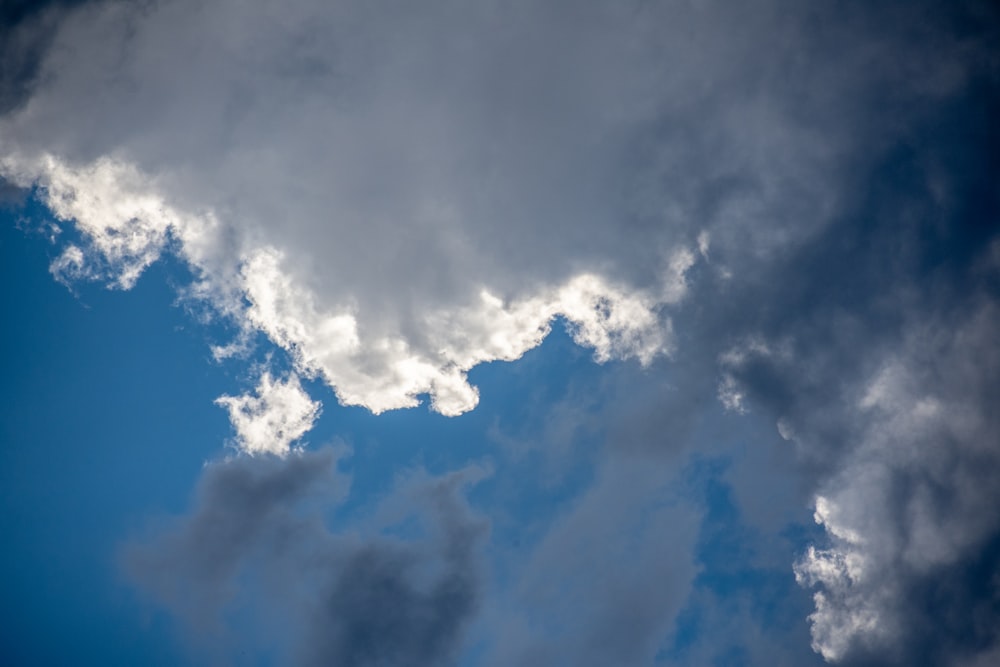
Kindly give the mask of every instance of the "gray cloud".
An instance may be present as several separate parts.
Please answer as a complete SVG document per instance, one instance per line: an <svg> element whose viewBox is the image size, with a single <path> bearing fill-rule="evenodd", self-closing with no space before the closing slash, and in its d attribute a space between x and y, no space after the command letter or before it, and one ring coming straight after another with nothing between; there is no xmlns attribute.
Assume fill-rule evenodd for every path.
<svg viewBox="0 0 1000 667"><path fill-rule="evenodd" d="M367 545L355 551L341 570L333 587L320 599L319 614L310 615L310 641L303 655L303 665L432 665L453 664L466 626L478 609L483 585L479 549L487 533L487 523L472 514L458 494L464 486L482 477L484 471L470 468L435 479L420 479L404 491L407 501L423 503L431 521L430 536L433 541L429 549L375 544ZM429 562L433 573L429 577L426 571Z"/></svg>
<svg viewBox="0 0 1000 667"><path fill-rule="evenodd" d="M421 474L403 483L386 502L397 507L395 520L417 519L423 532L414 539L392 538L382 531L330 530L331 512L346 491L346 478L336 472L337 453L327 448L312 452L294 452L283 459L243 457L209 465L200 483L191 513L163 526L147 539L130 543L123 552L123 565L131 580L154 601L178 616L199 654L217 660L235 660L235 654L269 656L283 664L320 665L364 665L451 664L462 640L463 631L479 606L483 575L479 549L488 529L471 511L460 496L463 487L483 474L472 467L435 479Z"/></svg>
<svg viewBox="0 0 1000 667"><path fill-rule="evenodd" d="M882 664L945 664L994 648L998 640L997 597L993 580L998 562L993 544L1000 536L1000 516L995 480L1000 473L1000 426L994 408L1000 392L997 382L1000 361L994 335L1000 322L995 304L973 308L971 313L953 313L947 324L939 322L911 330L886 366L855 392L855 403L839 407L856 418L851 442L826 442L827 447L840 446L842 459L818 489L817 516L831 536L828 548L809 552L796 570L803 582L818 585L821 598L813 618L815 643L833 657L864 660L867 654ZM807 448L813 434L807 431L801 436ZM827 439L848 434L824 433Z"/></svg>
<svg viewBox="0 0 1000 667"><path fill-rule="evenodd" d="M995 479L1000 475L1000 427L994 409L1000 395L997 364L998 228L996 137L984 109L998 108L995 60L988 60L957 97L914 113L905 137L873 153L869 167L858 172L855 194L845 202L837 224L770 267L754 284L735 287L739 299L755 306L752 311L737 306L723 311L736 334L721 369L748 401L749 408L770 415L795 452L816 493L817 518L828 531L829 544L819 544L796 567L802 583L817 586L816 611L812 617L814 645L828 657L850 664L961 664L996 650L996 596L991 582L996 566L993 544L1000 532ZM996 21L981 29L996 36Z"/></svg>
<svg viewBox="0 0 1000 667"><path fill-rule="evenodd" d="M81 4L81 0L12 0L0 6L0 114L8 113L27 101L33 88L37 83L38 70L56 30L60 16L70 7Z"/></svg>

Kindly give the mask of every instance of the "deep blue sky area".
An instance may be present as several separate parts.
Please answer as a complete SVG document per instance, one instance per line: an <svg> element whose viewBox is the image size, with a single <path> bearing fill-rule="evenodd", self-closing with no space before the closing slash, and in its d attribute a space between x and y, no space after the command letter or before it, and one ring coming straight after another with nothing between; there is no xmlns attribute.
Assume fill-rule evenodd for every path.
<svg viewBox="0 0 1000 667"><path fill-rule="evenodd" d="M203 338L190 332L184 312L170 306L175 297L165 279L168 269L156 268L131 292L108 291L93 285L81 285L73 292L52 280L47 269L53 248L41 235L15 228L21 214L36 222L44 214L31 205L25 212L4 209L0 245L5 325L1 328L3 363L0 468L4 543L2 644L11 664L79 664L92 661L108 664L176 664L178 659L160 625L139 612L116 567L116 548L130 532L140 529L153 513L183 510L203 461L216 456L229 428L224 414L210 402L228 383L222 369L209 363Z"/></svg>

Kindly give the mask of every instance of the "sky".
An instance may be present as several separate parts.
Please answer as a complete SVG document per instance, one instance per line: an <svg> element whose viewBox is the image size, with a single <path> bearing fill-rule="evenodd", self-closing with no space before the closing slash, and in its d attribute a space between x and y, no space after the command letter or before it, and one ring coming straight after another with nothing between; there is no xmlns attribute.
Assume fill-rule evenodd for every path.
<svg viewBox="0 0 1000 667"><path fill-rule="evenodd" d="M16 0L0 6L0 448L0 662L6 664L545 667L807 665L984 667L1000 662L1000 119L1000 9L989 0L795 2L783 0L468 1Z"/></svg>

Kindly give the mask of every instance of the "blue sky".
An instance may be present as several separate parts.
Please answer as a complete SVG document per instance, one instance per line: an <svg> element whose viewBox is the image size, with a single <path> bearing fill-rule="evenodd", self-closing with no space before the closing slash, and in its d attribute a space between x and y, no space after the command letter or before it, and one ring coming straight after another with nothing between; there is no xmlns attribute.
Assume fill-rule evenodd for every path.
<svg viewBox="0 0 1000 667"><path fill-rule="evenodd" d="M991 3L678 3L286 3L171 0L146 6L91 0L16 4L0 13L0 267L4 273L0 418L0 518L3 534L0 663L16 665L701 665L991 665L1000 655L999 573L1000 379L1000 139L994 119L1000 106L1000 18Z"/></svg>

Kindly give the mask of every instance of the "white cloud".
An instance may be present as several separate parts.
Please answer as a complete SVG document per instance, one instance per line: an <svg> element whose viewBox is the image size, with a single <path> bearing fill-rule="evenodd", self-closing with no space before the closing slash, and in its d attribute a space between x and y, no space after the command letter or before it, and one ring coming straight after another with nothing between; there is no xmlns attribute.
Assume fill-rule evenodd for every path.
<svg viewBox="0 0 1000 667"><path fill-rule="evenodd" d="M192 267L197 282L188 293L205 298L247 331L258 330L291 353L300 373L324 377L342 402L380 411L417 405L423 394L440 413L455 416L476 406L478 395L465 373L481 362L515 359L542 341L555 317L565 317L578 344L593 348L595 361L633 358L644 364L673 350L671 323L662 308L678 303L687 291L687 273L696 260L686 223L647 225L648 234L630 233L639 211L619 194L632 177L622 151L654 109L647 78L661 69L666 45L637 16L608 7L568 24L540 9L499 22L486 7L426 7L440 22L404 14L386 22L360 5L295 2L276 19L266 5L174 1L138 11L120 2L88 5L66 15L43 64L42 82L24 107L0 120L0 173L23 186L40 185L45 202L61 220L74 221L87 243L68 247L51 269L63 279L99 278L126 289L164 252L175 252ZM224 356L241 347L220 345L215 352Z"/></svg>
<svg viewBox="0 0 1000 667"><path fill-rule="evenodd" d="M697 241L698 249L703 258L707 260L709 256L710 243L711 239L709 232L703 230L698 234Z"/></svg>
<svg viewBox="0 0 1000 667"><path fill-rule="evenodd" d="M109 273L106 277L115 285L126 289L132 287L142 271L158 258L167 240L167 231L183 226L163 200L152 192L148 182L133 166L108 158L102 158L83 168L73 169L49 154L29 158L16 154L9 154L0 158L0 169L6 177L23 186L38 184L45 188L45 202L55 216L62 220L75 222L87 239L91 253L88 257L77 245L69 245L51 267L54 274L68 278L99 276L93 262L106 262Z"/></svg>
<svg viewBox="0 0 1000 667"><path fill-rule="evenodd" d="M53 272L66 278L105 276L115 285L127 289L173 240L201 280L191 293L209 298L221 312L233 317L246 328L258 330L291 353L301 373L321 375L330 383L343 403L364 406L375 412L417 405L419 394L430 394L432 407L445 415L458 415L475 407L479 395L467 382L464 373L479 363L500 359L511 361L542 342L554 317L562 316L571 324L574 341L594 349L596 361L633 357L646 365L657 355L672 351L670 321L657 314L660 306L679 301L686 291L685 274L695 260L686 248L672 254L665 266L663 287L654 294L614 284L597 275L582 272L561 285L536 287L534 294L506 303L483 288L478 298L467 304L438 305L431 311L413 315L411 335L400 332L398 321L378 325L370 320L369 303L336 309L322 306L325 296L296 275L282 249L242 239L233 253L222 240L240 234L239 229L224 229L213 213L193 214L177 210L156 193L156 182L129 165L106 157L89 167L74 168L49 155L36 160L9 158L5 164L10 174L23 184L36 182L44 188L45 201L60 219L74 220L89 242L88 253L71 244L53 264Z"/></svg>
<svg viewBox="0 0 1000 667"><path fill-rule="evenodd" d="M311 429L320 412L321 404L312 400L302 388L298 377L291 373L287 378L275 380L266 370L261 376L254 394L235 396L224 395L215 400L217 404L227 409L232 424L236 432L236 443L241 450L252 455L267 453L282 456L288 453L292 445Z"/></svg>
<svg viewBox="0 0 1000 667"><path fill-rule="evenodd" d="M809 200L810 211L821 210L834 164L825 143L838 136L840 114L818 120L822 133L794 122L756 93L741 104L716 92L768 68L743 64L768 56L755 43L779 19L766 5L719 23L715 7L595 5L567 20L561 9L543 4L502 12L490 3L428 3L417 12L401 6L382 14L365 3L289 2L277 11L268 3L174 1L139 7L128 3L89 3L64 15L41 64L39 82L23 105L0 119L0 174L23 185L41 184L45 201L61 219L74 221L88 243L71 247L52 266L63 279L100 278L126 289L164 252L177 253L196 273L192 290L248 330L259 330L291 352L300 373L321 375L346 402L379 411L415 405L424 393L443 414L460 414L478 401L464 374L479 362L515 359L541 341L555 316L567 319L577 343L594 348L595 360L633 358L645 363L673 348L668 308L685 297L689 270L712 242L713 257L756 256L823 225L822 214L805 224L789 202ZM760 183L728 196L712 185L739 173L754 173ZM733 21L748 29L734 39ZM777 95L770 79L757 83ZM700 59L687 65L694 46Z"/></svg>
<svg viewBox="0 0 1000 667"><path fill-rule="evenodd" d="M781 438L787 441L791 441L795 440L796 436L794 428L788 420L784 418L779 418L776 423L776 428Z"/></svg>

